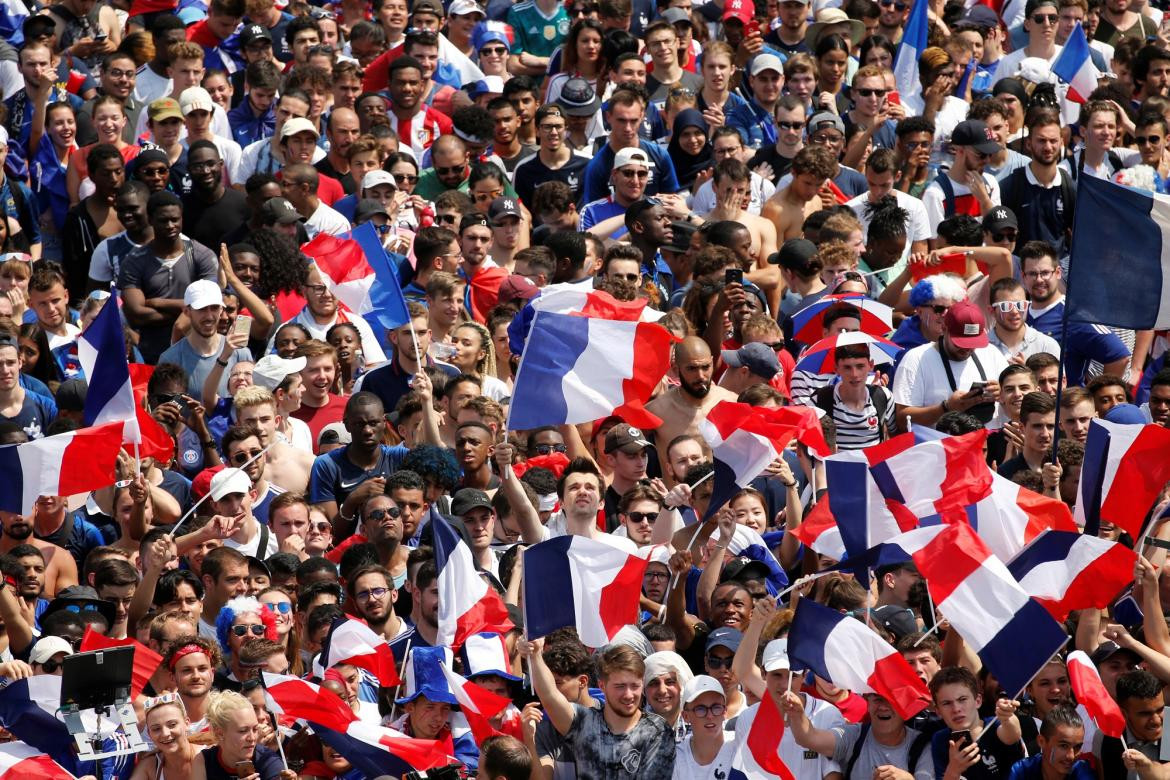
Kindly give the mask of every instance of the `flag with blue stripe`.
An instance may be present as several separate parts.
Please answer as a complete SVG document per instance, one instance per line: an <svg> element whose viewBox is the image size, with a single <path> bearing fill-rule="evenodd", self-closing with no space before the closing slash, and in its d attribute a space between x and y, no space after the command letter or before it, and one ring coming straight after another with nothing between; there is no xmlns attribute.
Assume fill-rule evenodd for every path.
<svg viewBox="0 0 1170 780"><path fill-rule="evenodd" d="M924 0L915 0L904 29L902 39L897 52L894 70L896 83L902 103L908 110L908 114L917 115L922 113L924 106L922 95L922 87L919 75L919 58L928 45L928 3Z"/></svg>
<svg viewBox="0 0 1170 780"><path fill-rule="evenodd" d="M129 370L125 340L117 293L113 291L95 318L77 340L78 359L81 364L88 386L83 414L85 426L89 426L118 421L125 422L123 433L125 442L141 442L137 420L136 407Z"/></svg>

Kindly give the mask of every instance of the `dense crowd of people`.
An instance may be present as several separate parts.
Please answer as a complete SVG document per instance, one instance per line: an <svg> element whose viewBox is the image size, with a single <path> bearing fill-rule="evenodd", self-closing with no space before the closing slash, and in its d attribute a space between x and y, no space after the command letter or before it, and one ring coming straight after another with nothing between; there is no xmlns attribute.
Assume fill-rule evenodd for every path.
<svg viewBox="0 0 1170 780"><path fill-rule="evenodd" d="M155 439L119 452L115 482L84 496L43 495L22 512L0 511L0 676L8 683L61 672L88 632L138 641L163 659L133 703L147 750L89 765L102 778L372 778L303 722L273 716L261 672L311 679L382 733L438 742L458 774L483 778L766 778L751 727L774 704L785 724L768 751L798 780L1170 778L1162 715L1170 682L1165 500L1151 507L1149 543L1139 550L1129 604L1073 611L1067 647L1086 651L1125 718L1125 737L1106 736L1074 699L1063 653L1051 658L1017 698L939 615L913 562L878 566L868 587L847 571L799 582L837 562L795 533L829 488L822 456L796 441L723 506L710 506L718 475L704 423L720 402L803 409L835 453L874 447L914 427L954 435L987 430L986 463L1022 488L1074 508L1091 421L1170 427L1167 335L1065 318L1078 185L1095 176L1156 194L1170 191L1170 16L1144 0L1011 0L1001 5L929 1L925 49L904 38L922 0L489 0L177 0L61 0L53 5L9 0L0 16L0 446L66 435L90 422L82 334L107 306L120 306L126 356ZM507 427L537 300L569 289L592 297L576 314L650 322L673 335L669 368L639 409L518 430ZM538 638L525 631L523 550L563 535L587 536L645 561L637 618L601 647L587 647L571 627ZM908 720L882 694L849 691L789 658L787 634L802 598L850 615L891 644L929 689L931 704ZM452 596L434 545L439 523L453 526L479 577L504 601L515 629L444 641ZM366 222L375 227L406 305L400 324L356 309L331 260ZM389 646L404 684L393 689L350 662L328 666L328 636L346 617L361 621ZM489 719L497 735L478 740L444 669L512 702ZM1051 67L1084 34L1098 88L1078 102ZM582 378L600 388L630 379L604 364ZM1098 535L1134 547L1132 535L1103 520ZM733 544L740 526L758 535L761 545Z"/></svg>

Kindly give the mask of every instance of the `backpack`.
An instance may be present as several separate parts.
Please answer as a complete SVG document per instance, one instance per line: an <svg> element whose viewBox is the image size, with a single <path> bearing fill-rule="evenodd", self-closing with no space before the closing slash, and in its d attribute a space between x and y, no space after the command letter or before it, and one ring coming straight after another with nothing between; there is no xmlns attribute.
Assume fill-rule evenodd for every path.
<svg viewBox="0 0 1170 780"><path fill-rule="evenodd" d="M870 401L874 406L879 425L879 441L883 442L890 438L890 433L885 421L885 417L888 406L889 398L885 393L874 393L874 385L866 385ZM833 384L828 384L818 389L815 395L815 405L826 413L831 420L834 406Z"/></svg>
<svg viewBox="0 0 1170 780"><path fill-rule="evenodd" d="M1073 225L1073 217L1076 201L1075 177L1063 168L1058 168L1058 173L1060 180L1060 194L1066 230L1071 230ZM1001 202L1005 207L1012 203L1018 203L1024 200L1020 193L1020 188L1027 186L1027 166L1014 171L1000 182Z"/></svg>
<svg viewBox="0 0 1170 780"><path fill-rule="evenodd" d="M936 177L935 182L938 183L944 194L944 218L948 218L954 216L956 212L956 196L953 183L946 171L941 171Z"/></svg>
<svg viewBox="0 0 1170 780"><path fill-rule="evenodd" d="M906 768L912 775L918 762L926 748L930 743L931 735L920 731L909 746ZM864 723L847 762L844 769L845 780L852 780L852 773L870 729L870 723Z"/></svg>

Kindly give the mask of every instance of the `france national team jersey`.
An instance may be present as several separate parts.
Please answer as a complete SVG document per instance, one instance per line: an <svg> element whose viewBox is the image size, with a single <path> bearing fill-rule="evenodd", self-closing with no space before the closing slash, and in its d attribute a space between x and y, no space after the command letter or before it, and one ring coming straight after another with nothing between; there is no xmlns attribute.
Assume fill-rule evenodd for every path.
<svg viewBox="0 0 1170 780"><path fill-rule="evenodd" d="M1105 364L1130 356L1130 352L1120 338L1108 328L1102 325L1069 321L1067 338L1062 341L1062 331L1064 299L1044 309L1030 308L1026 319L1027 324L1061 343L1067 385L1081 385L1086 381L1085 373L1090 362L1095 361Z"/></svg>

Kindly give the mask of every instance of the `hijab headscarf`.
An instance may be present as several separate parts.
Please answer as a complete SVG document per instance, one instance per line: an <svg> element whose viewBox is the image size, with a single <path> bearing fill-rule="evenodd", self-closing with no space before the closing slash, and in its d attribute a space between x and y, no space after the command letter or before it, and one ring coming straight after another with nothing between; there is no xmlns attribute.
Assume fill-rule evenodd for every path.
<svg viewBox="0 0 1170 780"><path fill-rule="evenodd" d="M686 108L675 117L668 147L668 152L673 162L680 185L685 188L691 187L699 173L713 165L713 160L707 124L700 112L694 108ZM683 151L680 142L681 134L689 127L697 127L704 135L704 146L698 154L689 154Z"/></svg>

